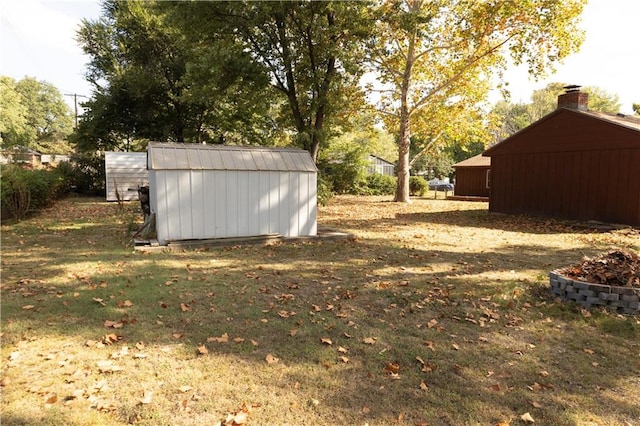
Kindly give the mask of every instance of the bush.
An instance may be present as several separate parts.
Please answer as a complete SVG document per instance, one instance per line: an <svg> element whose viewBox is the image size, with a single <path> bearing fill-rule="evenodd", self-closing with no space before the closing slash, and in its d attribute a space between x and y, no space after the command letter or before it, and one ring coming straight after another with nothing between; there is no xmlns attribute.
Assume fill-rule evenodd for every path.
<svg viewBox="0 0 640 426"><path fill-rule="evenodd" d="M55 169L51 170L26 170L14 165L3 167L1 179L1 210L17 220L22 220L29 212L38 210L51 206L54 201L67 193L64 177Z"/></svg>
<svg viewBox="0 0 640 426"><path fill-rule="evenodd" d="M65 177L70 189L80 194L95 196L103 196L107 193L105 188L106 177L104 157L93 154L77 154L72 157L73 164L65 165L61 172Z"/></svg>
<svg viewBox="0 0 640 426"><path fill-rule="evenodd" d="M366 187L361 191L365 195L393 195L395 192L397 184L397 178L393 176L383 175L378 173L374 173L367 176L366 181Z"/></svg>
<svg viewBox="0 0 640 426"><path fill-rule="evenodd" d="M428 188L428 183L423 177L419 176L410 176L409 185L410 196L423 196L427 192Z"/></svg>
<svg viewBox="0 0 640 426"><path fill-rule="evenodd" d="M330 200L334 195L334 194L331 188L331 181L329 180L323 175L319 173L317 183L317 198L318 204L323 206L328 204Z"/></svg>

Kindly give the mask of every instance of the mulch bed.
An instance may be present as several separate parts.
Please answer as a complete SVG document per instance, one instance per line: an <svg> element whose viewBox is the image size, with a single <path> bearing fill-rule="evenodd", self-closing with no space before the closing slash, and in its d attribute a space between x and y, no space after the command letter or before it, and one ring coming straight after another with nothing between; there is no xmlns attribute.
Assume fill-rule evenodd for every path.
<svg viewBox="0 0 640 426"><path fill-rule="evenodd" d="M584 282L614 286L629 287L640 287L640 261L639 257L636 253L626 250L616 250L591 258L585 258L581 263L569 266L561 270L560 272L570 278Z"/></svg>

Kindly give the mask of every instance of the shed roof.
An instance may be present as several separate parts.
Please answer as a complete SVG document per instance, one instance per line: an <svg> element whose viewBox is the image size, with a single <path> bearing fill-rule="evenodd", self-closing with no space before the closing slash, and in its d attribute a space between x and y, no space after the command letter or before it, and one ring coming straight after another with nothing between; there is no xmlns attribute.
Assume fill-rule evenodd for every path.
<svg viewBox="0 0 640 426"><path fill-rule="evenodd" d="M490 157L484 157L481 153L475 156L462 161L455 164L452 167L456 168L461 167L490 167L491 163Z"/></svg>
<svg viewBox="0 0 640 426"><path fill-rule="evenodd" d="M204 145L198 144L164 143L151 142L148 146L148 168L155 170L233 170L256 171L286 171L317 172L316 167L308 152L304 150L289 148L275 148L256 146Z"/></svg>

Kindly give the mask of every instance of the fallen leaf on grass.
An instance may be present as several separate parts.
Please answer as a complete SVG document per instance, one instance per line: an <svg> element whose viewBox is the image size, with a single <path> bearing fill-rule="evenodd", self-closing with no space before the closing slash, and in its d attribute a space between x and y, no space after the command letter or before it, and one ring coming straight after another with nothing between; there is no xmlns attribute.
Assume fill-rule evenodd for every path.
<svg viewBox="0 0 640 426"><path fill-rule="evenodd" d="M92 297L92 300L103 306L107 306L103 299L102 298L98 298L94 297L93 299Z"/></svg>
<svg viewBox="0 0 640 426"><path fill-rule="evenodd" d="M107 361L99 361L95 364L99 367L98 368L101 373L108 373L121 371L124 369L123 368L116 365L111 361L109 360L105 360Z"/></svg>
<svg viewBox="0 0 640 426"><path fill-rule="evenodd" d="M367 337L363 339L363 343L371 345L374 345L376 343L377 339L373 337Z"/></svg>
<svg viewBox="0 0 640 426"><path fill-rule="evenodd" d="M191 386L187 385L183 386L181 386L178 390L183 393L185 393L193 389Z"/></svg>
<svg viewBox="0 0 640 426"><path fill-rule="evenodd" d="M528 401L530 405L534 407L535 408L542 408L543 406L543 405L535 401Z"/></svg>
<svg viewBox="0 0 640 426"><path fill-rule="evenodd" d="M50 393L52 394L48 394L45 401L45 404L51 405L57 402L58 398L56 393Z"/></svg>
<svg viewBox="0 0 640 426"><path fill-rule="evenodd" d="M588 354L591 355L595 354L596 353L592 350L587 348L584 348L583 351Z"/></svg>
<svg viewBox="0 0 640 426"><path fill-rule="evenodd" d="M124 300L126 301L119 301L116 303L116 307L119 308L124 308L133 306L133 303L128 300Z"/></svg>
<svg viewBox="0 0 640 426"><path fill-rule="evenodd" d="M29 310L34 309L35 306L33 305L26 305L21 308L24 310Z"/></svg>
<svg viewBox="0 0 640 426"><path fill-rule="evenodd" d="M331 339L326 337L322 337L324 338L321 338L321 343L328 345L332 345L333 343Z"/></svg>
<svg viewBox="0 0 640 426"><path fill-rule="evenodd" d="M181 303L180 306L182 312L190 311L191 309L187 304L183 303Z"/></svg>
<svg viewBox="0 0 640 426"><path fill-rule="evenodd" d="M438 324L438 321L435 319L433 319L429 321L427 325L429 329L433 328L434 327Z"/></svg>
<svg viewBox="0 0 640 426"><path fill-rule="evenodd" d="M208 354L208 350L205 345L202 345L198 347L197 350L199 354L204 355Z"/></svg>
<svg viewBox="0 0 640 426"><path fill-rule="evenodd" d="M385 372L389 374L398 374L400 370L400 365L397 363L393 363L389 362L385 367Z"/></svg>
<svg viewBox="0 0 640 426"><path fill-rule="evenodd" d="M347 363L349 362L349 358L345 356L340 356L339 358L343 363Z"/></svg>
<svg viewBox="0 0 640 426"><path fill-rule="evenodd" d="M153 392L151 391L145 391L142 398L138 401L142 404L149 404L152 402Z"/></svg>
<svg viewBox="0 0 640 426"><path fill-rule="evenodd" d="M427 384L422 380L421 381L421 382L419 386L421 390L426 391L429 389Z"/></svg>
<svg viewBox="0 0 640 426"><path fill-rule="evenodd" d="M343 353L347 353L348 351L349 350L341 346L340 345L337 349L338 352Z"/></svg>
<svg viewBox="0 0 640 426"><path fill-rule="evenodd" d="M105 320L103 324L105 328L114 328L116 329L121 328L125 325L121 322L113 321L109 320Z"/></svg>
<svg viewBox="0 0 640 426"><path fill-rule="evenodd" d="M267 363L267 364L271 365L279 362L280 359L271 354L267 354L266 358L265 359Z"/></svg>
<svg viewBox="0 0 640 426"><path fill-rule="evenodd" d="M528 411L519 417L525 422L528 423L535 423L535 421Z"/></svg>
<svg viewBox="0 0 640 426"><path fill-rule="evenodd" d="M219 337L211 337L207 338L207 342L210 343L214 342L221 343L228 343L229 339L229 337L228 333L224 333Z"/></svg>

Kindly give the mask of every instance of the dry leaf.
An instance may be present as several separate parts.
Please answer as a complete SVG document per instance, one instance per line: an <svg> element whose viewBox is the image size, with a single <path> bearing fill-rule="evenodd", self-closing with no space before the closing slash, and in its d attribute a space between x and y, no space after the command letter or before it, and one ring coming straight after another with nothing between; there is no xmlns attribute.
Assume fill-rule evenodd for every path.
<svg viewBox="0 0 640 426"><path fill-rule="evenodd" d="M339 346L337 350L339 351L337 352L343 353L347 353L348 351L349 350L341 346Z"/></svg>
<svg viewBox="0 0 640 426"><path fill-rule="evenodd" d="M183 334L181 333L174 333L173 335L172 333L172 337L176 338L174 339L179 339L183 337Z"/></svg>
<svg viewBox="0 0 640 426"><path fill-rule="evenodd" d="M529 404L535 408L541 408L543 407L542 404L539 403L535 401L529 401Z"/></svg>
<svg viewBox="0 0 640 426"><path fill-rule="evenodd" d="M278 358L271 354L267 354L266 358L265 359L268 365L274 364L279 362L279 358Z"/></svg>
<svg viewBox="0 0 640 426"><path fill-rule="evenodd" d="M586 348L582 350L584 351L584 352L590 355L593 355L595 352L593 350Z"/></svg>
<svg viewBox="0 0 640 426"><path fill-rule="evenodd" d="M389 362L385 367L385 372L391 374L398 374L400 370L400 365L397 363L393 363Z"/></svg>
<svg viewBox="0 0 640 426"><path fill-rule="evenodd" d="M186 386L181 386L178 390L183 393L187 392L193 389L191 386L185 385Z"/></svg>
<svg viewBox="0 0 640 426"><path fill-rule="evenodd" d="M183 312L190 311L191 309L187 304L183 303L182 304L181 302L180 307L182 311Z"/></svg>
<svg viewBox="0 0 640 426"><path fill-rule="evenodd" d="M47 396L45 403L46 404L53 404L57 402L58 398L56 393L52 393L48 395Z"/></svg>
<svg viewBox="0 0 640 426"><path fill-rule="evenodd" d="M428 390L428 385L422 380L421 379L420 388L421 390L426 391Z"/></svg>
<svg viewBox="0 0 640 426"><path fill-rule="evenodd" d="M213 342L222 343L226 343L230 340L229 339L228 333L225 333L219 337L211 337L207 338L207 342L209 343Z"/></svg>
<svg viewBox="0 0 640 426"><path fill-rule="evenodd" d="M375 344L377 339L373 337L368 337L363 339L363 343L371 345L373 345Z"/></svg>
<svg viewBox="0 0 640 426"><path fill-rule="evenodd" d="M205 345L202 345L197 348L198 353L204 355L208 354L208 350Z"/></svg>
<svg viewBox="0 0 640 426"><path fill-rule="evenodd" d="M332 340L326 337L322 337L324 338L321 338L321 342L324 344L331 345L333 344Z"/></svg>
<svg viewBox="0 0 640 426"><path fill-rule="evenodd" d="M454 342L452 345L452 348L457 351L458 350L460 349L459 345L455 344Z"/></svg>
<svg viewBox="0 0 640 426"><path fill-rule="evenodd" d="M153 392L151 391L145 391L142 398L139 402L142 404L149 404L152 402Z"/></svg>
<svg viewBox="0 0 640 426"><path fill-rule="evenodd" d="M233 339L233 342L236 343L241 343L245 341L245 339L240 337L237 337Z"/></svg>
<svg viewBox="0 0 640 426"><path fill-rule="evenodd" d="M519 417L525 422L528 423L535 423L535 421L528 411Z"/></svg>
<svg viewBox="0 0 640 426"><path fill-rule="evenodd" d="M106 304L103 300L102 298L94 298L96 297L92 298L92 300L98 303L103 306L106 306Z"/></svg>
<svg viewBox="0 0 640 426"><path fill-rule="evenodd" d="M438 324L438 321L435 319L433 319L429 321L427 325L430 329L434 327Z"/></svg>
<svg viewBox="0 0 640 426"><path fill-rule="evenodd" d="M30 310L34 308L36 306L32 305L26 305L21 308L24 310Z"/></svg>
<svg viewBox="0 0 640 426"><path fill-rule="evenodd" d="M133 303L128 300L124 301L119 301L116 303L116 307L120 308L124 308L133 306Z"/></svg>
<svg viewBox="0 0 640 426"><path fill-rule="evenodd" d="M349 358L345 356L340 356L339 358L343 363L347 363L349 362Z"/></svg>

